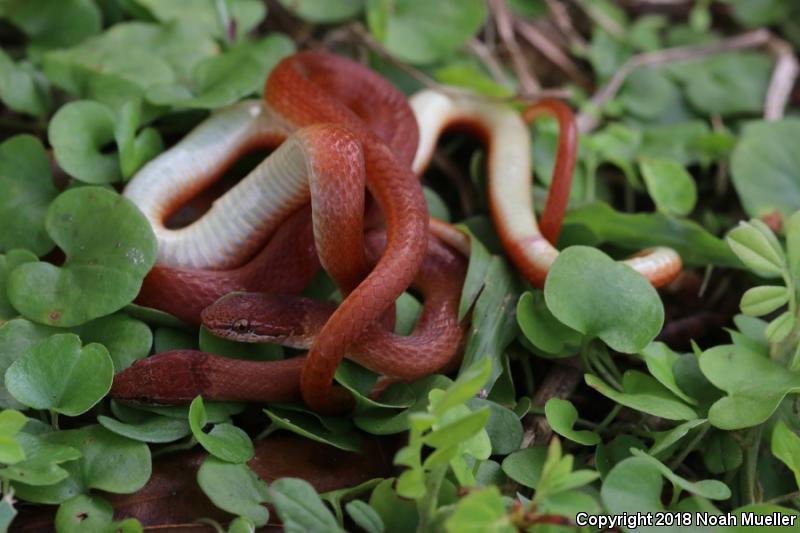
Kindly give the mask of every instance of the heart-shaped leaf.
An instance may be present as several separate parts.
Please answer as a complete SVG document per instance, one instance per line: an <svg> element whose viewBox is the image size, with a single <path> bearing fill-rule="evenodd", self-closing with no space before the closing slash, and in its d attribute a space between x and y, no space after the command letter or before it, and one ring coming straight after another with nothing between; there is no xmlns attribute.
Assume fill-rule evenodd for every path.
<svg viewBox="0 0 800 533"><path fill-rule="evenodd" d="M731 430L754 426L763 422L772 414L786 394L800 391L800 373L790 371L774 362L769 358L738 345L721 345L706 350L700 358L700 368L708 380L719 389L724 391L728 394L714 403L709 410L709 419L713 425L721 429Z"/></svg>
<svg viewBox="0 0 800 533"><path fill-rule="evenodd" d="M36 344L10 366L5 375L6 388L19 402L36 409L47 409L70 416L76 416L85 412L101 400L110 389L113 376L113 364L107 350L102 345L94 343L81 347L80 338L72 333L52 336Z"/></svg>
<svg viewBox="0 0 800 533"><path fill-rule="evenodd" d="M117 118L113 110L102 104L94 101L84 100L69 103L59 109L50 122L48 129L48 138L53 148L56 159L61 167L72 176L84 182L95 184L110 183L121 179L118 153L107 154L102 151L107 143L114 141L114 134Z"/></svg>
<svg viewBox="0 0 800 533"><path fill-rule="evenodd" d="M147 445L116 435L97 425L90 425L75 430L59 431L39 436L46 443L66 446L80 450L82 458L64 463L60 466L69 473L69 477L58 483L46 486L33 486L19 482L14 482L15 491L20 498L32 502L54 504L63 502L79 494L85 494L90 488L115 493L132 493L143 487L151 475L151 458Z"/></svg>
<svg viewBox="0 0 800 533"><path fill-rule="evenodd" d="M45 212L58 193L52 181L52 176L46 151L38 139L30 135L16 135L0 144L0 190L5 191L0 197L0 224L4 230L0 234L0 252L4 252L17 248L26 248L38 255L43 255L53 248L53 242L45 230Z"/></svg>
<svg viewBox="0 0 800 533"><path fill-rule="evenodd" d="M663 305L656 291L645 278L626 265L616 262L599 250L582 246L574 246L562 251L551 268L546 280L544 292L547 306L556 318L568 326L590 337L598 337L613 349L625 353L634 353L644 348L658 333L663 325L664 315Z"/></svg>
<svg viewBox="0 0 800 533"><path fill-rule="evenodd" d="M266 524L269 518L269 513L266 507L262 504L267 500L268 492L267 484L263 481L244 463L234 464L209 456L204 461L197 473L197 481L202 490L216 506L233 514L243 516L249 519L258 526L262 526Z"/></svg>
<svg viewBox="0 0 800 533"><path fill-rule="evenodd" d="M189 422L192 433L197 440L209 453L222 460L234 463L243 463L249 461L254 455L254 450L252 442L245 431L229 423L216 423L209 433L204 433L203 428L208 422L208 417L201 397L197 396L191 403L189 413Z"/></svg>
<svg viewBox="0 0 800 533"><path fill-rule="evenodd" d="M159 131L153 128L145 128L137 137L136 133L141 120L141 103L139 99L132 99L121 106L114 132L114 137L118 148L120 168L123 179L127 180L145 163L160 153L163 149L163 144Z"/></svg>
<svg viewBox="0 0 800 533"><path fill-rule="evenodd" d="M48 209L46 223L48 233L68 257L61 267L43 262L23 264L12 272L8 281L8 294L12 305L28 318L40 323L66 327L82 324L94 318L112 313L132 301L138 293L144 276L154 264L156 255L156 240L148 221L130 201L110 191L95 187L80 187L61 194Z"/></svg>

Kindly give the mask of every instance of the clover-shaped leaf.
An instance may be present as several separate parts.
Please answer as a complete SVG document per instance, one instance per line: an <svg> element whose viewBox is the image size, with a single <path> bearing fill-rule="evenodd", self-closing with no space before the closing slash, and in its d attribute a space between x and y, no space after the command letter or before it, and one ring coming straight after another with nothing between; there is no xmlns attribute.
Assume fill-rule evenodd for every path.
<svg viewBox="0 0 800 533"><path fill-rule="evenodd" d="M208 422L208 417L201 397L197 396L191 403L189 413L189 425L194 436L201 445L210 453L220 459L233 463L243 463L250 460L254 455L254 450L252 442L246 432L230 423L216 423L209 433L204 433L203 428Z"/></svg>
<svg viewBox="0 0 800 533"><path fill-rule="evenodd" d="M101 400L110 389L113 376L113 364L107 350L102 345L94 343L81 347L80 338L73 334L62 334L50 337L36 344L10 366L5 375L6 388L19 402L36 409L47 409L70 416L76 416L85 412Z"/></svg>
<svg viewBox="0 0 800 533"><path fill-rule="evenodd" d="M740 345L720 345L704 351L699 361L702 372L713 385L726 392L728 395L716 401L709 410L709 419L713 425L721 429L731 430L754 426L763 422L769 418L785 395L792 392L800 392L800 372L792 372L774 362L770 358L752 351Z"/></svg>
<svg viewBox="0 0 800 533"><path fill-rule="evenodd" d="M625 353L634 353L645 347L660 331L664 318L664 309L658 294L645 278L626 265L616 262L599 250L583 246L574 246L562 251L551 268L546 280L544 292L547 306L556 318L568 326L590 337L598 337L614 350Z"/></svg>
<svg viewBox="0 0 800 533"><path fill-rule="evenodd" d="M197 63L192 71L191 81L190 85L169 84L152 86L146 93L147 100L153 104L171 106L178 108L192 108L213 109L234 103L244 97L259 91L263 85L267 75L277 62L294 51L294 45L291 40L281 34L273 34L256 43L243 44L223 54L205 59Z"/></svg>
<svg viewBox="0 0 800 533"><path fill-rule="evenodd" d="M51 121L48 128L48 138L53 147L55 157L61 167L72 176L84 182L95 184L110 183L121 179L118 154L116 152L108 154L102 151L105 145L114 140L114 132L117 120L113 110L98 102L85 100L71 102L60 108Z"/></svg>
<svg viewBox="0 0 800 533"><path fill-rule="evenodd" d="M138 442L116 435L97 425L90 425L78 429L54 432L41 435L40 439L47 443L71 447L80 450L82 455L80 459L64 463L60 466L69 473L69 477L53 485L41 486L33 486L18 481L13 484L19 498L33 502L54 504L63 502L79 494L86 493L90 488L115 493L132 493L143 487L151 475L151 461L149 449L146 444Z"/></svg>
<svg viewBox="0 0 800 533"><path fill-rule="evenodd" d="M0 234L0 252L18 248L28 249L38 255L43 255L53 248L53 242L46 232L44 220L47 208L58 193L52 181L52 176L46 151L38 139L30 135L16 135L0 144L0 188L4 193L0 198L0 224L4 230Z"/></svg>
<svg viewBox="0 0 800 533"><path fill-rule="evenodd" d="M267 499L268 491L266 483L260 479L246 464L234 464L209 456L204 461L197 473L197 481L202 490L216 506L233 514L243 516L249 519L258 526L266 525L270 513L263 504Z"/></svg>
<svg viewBox="0 0 800 533"><path fill-rule="evenodd" d="M575 430L573 427L578 418L578 414L577 410L571 402L557 398L550 398L545 405L545 414L552 429L557 433L573 441L586 446L590 446L595 445L600 442L600 438L597 433L587 430Z"/></svg>
<svg viewBox="0 0 800 533"><path fill-rule="evenodd" d="M48 209L46 223L48 233L68 257L61 267L44 262L22 264L12 272L8 281L8 294L12 305L26 317L40 323L66 327L82 324L92 319L112 313L132 301L138 293L145 275L156 261L156 240L148 221L130 201L113 192L98 187L80 187L61 194Z"/></svg>

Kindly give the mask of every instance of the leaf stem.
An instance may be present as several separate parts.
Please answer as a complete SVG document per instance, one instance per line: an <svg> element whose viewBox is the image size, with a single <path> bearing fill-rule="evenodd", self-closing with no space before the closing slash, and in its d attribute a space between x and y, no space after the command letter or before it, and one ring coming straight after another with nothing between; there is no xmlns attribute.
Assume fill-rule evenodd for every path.
<svg viewBox="0 0 800 533"><path fill-rule="evenodd" d="M759 425L751 429L749 433L749 443L745 459L745 465L743 483L744 483L743 492L744 504L756 503L758 498L756 493L757 487L757 466L763 430L763 425Z"/></svg>

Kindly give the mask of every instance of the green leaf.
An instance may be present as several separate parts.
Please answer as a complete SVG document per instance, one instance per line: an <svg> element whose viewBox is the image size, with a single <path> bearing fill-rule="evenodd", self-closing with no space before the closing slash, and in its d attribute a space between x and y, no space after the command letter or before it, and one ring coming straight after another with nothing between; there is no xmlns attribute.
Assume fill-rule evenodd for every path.
<svg viewBox="0 0 800 533"><path fill-rule="evenodd" d="M150 352L153 342L153 335L148 325L121 312L111 315L96 319L71 329L75 333L85 342L95 342L104 345L108 350L114 365L115 372L120 372L130 366L135 361L146 357Z"/></svg>
<svg viewBox="0 0 800 533"><path fill-rule="evenodd" d="M418 520L416 505L414 501L399 497L393 489L395 479L391 478L382 481L376 486L371 495L368 503L380 516L389 533L395 533L415 531Z"/></svg>
<svg viewBox="0 0 800 533"><path fill-rule="evenodd" d="M69 103L59 109L50 122L48 129L48 138L53 147L55 157L61 167L69 174L77 179L87 183L100 184L115 182L121 179L118 153L106 154L101 151L106 144L114 140L114 135L117 118L112 109L100 103L87 100L82 100Z"/></svg>
<svg viewBox="0 0 800 533"><path fill-rule="evenodd" d="M9 367L6 373L6 388L17 400L30 407L37 409L47 409L71 416L77 416L87 411L104 397L110 389L113 376L113 365L107 350L102 345L94 343L81 347L80 338L72 333L52 336L36 344Z"/></svg>
<svg viewBox="0 0 800 533"><path fill-rule="evenodd" d="M153 416L147 417L142 421L135 423L127 423L105 416L99 416L97 420L105 428L115 433L137 441L152 443L170 443L185 437L192 433L189 423L183 420L160 416Z"/></svg>
<svg viewBox="0 0 800 533"><path fill-rule="evenodd" d="M756 217L778 210L787 219L800 208L800 178L796 171L800 166L800 154L794 147L794 141L800 133L800 120L792 118L771 122L757 121L746 124L732 155L731 162L732 180L742 204L749 216Z"/></svg>
<svg viewBox="0 0 800 533"><path fill-rule="evenodd" d="M282 6L302 19L315 24L341 22L353 18L361 12L364 6L365 0L342 0L335 2L331 2L327 0L279 0Z"/></svg>
<svg viewBox="0 0 800 533"><path fill-rule="evenodd" d="M634 353L645 347L658 333L663 325L664 315L663 306L657 292L647 280L628 266L616 262L597 249L581 246L572 246L561 252L551 268L546 280L544 292L548 308L559 321L589 337L598 337L613 349L625 353Z"/></svg>
<svg viewBox="0 0 800 533"><path fill-rule="evenodd" d="M30 48L35 49L43 49L67 46L80 42L87 37L100 31L101 27L101 12L92 0L62 0L58 2L52 2L48 0L5 0L0 6L0 15L7 15L11 22L22 30L30 40Z"/></svg>
<svg viewBox="0 0 800 533"><path fill-rule="evenodd" d="M571 402L557 398L550 398L545 405L545 415L553 431L573 441L586 446L592 446L600 443L600 438L598 434L594 432L586 430L579 431L572 428L578 418L578 412Z"/></svg>
<svg viewBox="0 0 800 533"><path fill-rule="evenodd" d="M757 273L769 275L780 275L784 270L786 260L781 251L776 249L771 243L769 238L751 223L745 222L740 222L739 226L731 230L726 237L726 241L732 250L746 266Z"/></svg>
<svg viewBox="0 0 800 533"><path fill-rule="evenodd" d="M460 417L455 420L444 423L423 437L423 443L434 448L443 448L461 443L472 437L482 430L488 421L489 415L489 408L482 408L464 416Z"/></svg>
<svg viewBox="0 0 800 533"><path fill-rule="evenodd" d="M194 0L136 0L136 3L146 8L156 20L165 23L181 21L190 24L197 32L218 38L224 38L229 30L221 25L218 3L211 1L198 2ZM225 0L225 5L232 23L234 22L235 38L243 38L263 20L266 14L266 5L258 0Z"/></svg>
<svg viewBox="0 0 800 533"><path fill-rule="evenodd" d="M143 531L141 524L135 519L130 519L119 522L113 522L113 508L107 500L97 496L80 495L61 504L55 516L55 528L60 533L81 533L87 531L102 533L139 533Z"/></svg>
<svg viewBox="0 0 800 533"><path fill-rule="evenodd" d="M633 370L628 370L623 376L623 392L616 391L598 378L590 374L585 374L585 380L588 385L609 398L627 407L669 420L691 420L697 418L697 413L690 407L684 403L665 387L649 375Z"/></svg>
<svg viewBox="0 0 800 533"><path fill-rule="evenodd" d="M366 503L360 500L354 500L347 503L345 508L349 516L359 527L368 533L383 533L385 529L382 519L375 510Z"/></svg>
<svg viewBox="0 0 800 533"><path fill-rule="evenodd" d="M743 454L742 449L739 443L730 432L720 431L713 431L705 440L703 444L703 459L706 466L712 474L719 474L732 471L740 467L743 461Z"/></svg>
<svg viewBox="0 0 800 533"><path fill-rule="evenodd" d="M209 456L203 462L197 474L197 483L203 491L216 506L235 515L243 516L251 520L256 526L262 526L266 524L269 518L269 512L263 504L267 500L268 494L267 484L263 481L245 464L234 464Z"/></svg>
<svg viewBox="0 0 800 533"><path fill-rule="evenodd" d="M771 441L771 450L773 455L784 463L794 474L796 482L800 488L800 437L796 434L786 425L784 421L779 420L773 430Z"/></svg>
<svg viewBox="0 0 800 533"><path fill-rule="evenodd" d="M723 482L716 480L703 480L696 482L691 482L677 475L668 467L642 450L632 449L631 451L634 457L646 460L658 470L662 475L676 486L694 494L708 499L717 500L724 500L730 498L731 494L730 490Z"/></svg>
<svg viewBox="0 0 800 533"><path fill-rule="evenodd" d="M68 478L55 484L46 486L33 486L18 482L13 483L17 495L22 499L32 502L54 504L63 502L77 495L86 493L90 488L115 493L132 493L142 488L150 477L151 473L150 453L147 445L114 434L97 425L91 425L74 430L60 431L41 435L39 438L48 444L55 444L79 449L82 455L80 459L67 462L61 465L69 474Z"/></svg>
<svg viewBox="0 0 800 533"><path fill-rule="evenodd" d="M470 532L514 533L519 530L512 524L509 514L507 514L503 497L497 487L488 487L470 493L459 501L453 513L445 523L446 531L453 533Z"/></svg>
<svg viewBox="0 0 800 533"><path fill-rule="evenodd" d="M519 449L523 436L523 428L519 416L513 411L493 401L480 398L471 398L466 403L467 407L473 411L485 407L489 408L489 417L484 427L491 444L491 454L496 455L506 455Z"/></svg>
<svg viewBox="0 0 800 533"><path fill-rule="evenodd" d="M492 368L491 362L487 357L479 360L460 374L455 382L441 395L434 400L431 400L429 409L430 413L436 416L442 416L446 412L452 408L461 405L473 396L477 394L490 375Z"/></svg>
<svg viewBox="0 0 800 533"><path fill-rule="evenodd" d="M8 292L11 303L25 316L36 322L66 327L82 324L94 318L112 313L132 301L138 293L144 276L154 264L156 255L156 240L149 223L130 201L110 191L95 187L80 187L61 194L48 209L46 223L48 233L68 257L61 267L43 262L23 264L14 270L8 280Z"/></svg>
<svg viewBox="0 0 800 533"><path fill-rule="evenodd" d="M507 456L502 463L502 470L509 478L527 487L536 489L541 478L542 471L547 454L547 448L542 446L533 446L515 452Z"/></svg>
<svg viewBox="0 0 800 533"><path fill-rule="evenodd" d="M6 479L25 483L32 486L43 486L52 485L68 478L70 474L58 465L81 457L81 452L74 447L48 443L38 436L20 432L15 439L22 447L25 454L25 459L0 470L0 475Z"/></svg>
<svg viewBox="0 0 800 533"><path fill-rule="evenodd" d="M728 395L716 401L709 410L709 419L713 425L721 429L730 430L754 426L767 420L787 393L800 391L800 373L790 371L764 356L741 346L733 345L721 345L706 350L699 359L700 368L707 379L716 387L726 392Z"/></svg>
<svg viewBox="0 0 800 533"><path fill-rule="evenodd" d="M691 405L696 405L697 401L683 392L677 382L673 372L673 368L678 360L679 356L672 351L667 345L661 342L651 342L641 352L650 374L674 394L685 402Z"/></svg>
<svg viewBox="0 0 800 533"><path fill-rule="evenodd" d="M513 91L509 88L496 82L490 77L473 62L461 61L448 64L435 70L435 78L441 83L453 86L462 87L484 95L500 98L508 97L512 96Z"/></svg>
<svg viewBox="0 0 800 533"><path fill-rule="evenodd" d="M38 261L38 258L32 253L26 250L10 250L6 255L0 255L0 323L14 318L18 316L18 312L13 307L7 297L6 284L6 280L9 273L20 264Z"/></svg>
<svg viewBox="0 0 800 533"><path fill-rule="evenodd" d="M608 513L614 515L625 513L635 514L639 512L644 513L654 513L662 511L661 496L663 481L659 470L654 464L642 457L631 457L620 462L611 469L604 479L600 493L604 505ZM643 526L635 528L637 532L656 533L664 528L653 526Z"/></svg>
<svg viewBox="0 0 800 533"><path fill-rule="evenodd" d="M555 318L546 305L543 293L538 291L534 292L529 291L522 294L517 304L516 314L517 322L526 339L532 343L535 347L549 354L566 356L573 354L576 348L580 346L582 338L581 334L565 325Z"/></svg>
<svg viewBox="0 0 800 533"><path fill-rule="evenodd" d="M36 116L45 116L51 105L49 87L41 74L37 71L27 62L14 63L6 53L0 50L0 99L8 108L18 112Z"/></svg>
<svg viewBox="0 0 800 533"><path fill-rule="evenodd" d="M762 110L772 69L772 61L765 53L741 52L717 54L705 59L693 62L672 65L669 69L685 86L685 92L690 104L704 115L728 115L748 113L760 113Z"/></svg>
<svg viewBox="0 0 800 533"><path fill-rule="evenodd" d="M5 410L0 413L0 463L11 465L25 460L26 456L23 448L17 440L15 436L26 423L28 419L21 413L14 410Z"/></svg>
<svg viewBox="0 0 800 533"><path fill-rule="evenodd" d="M212 109L231 104L246 96L260 91L268 74L277 62L294 51L294 43L288 38L280 34L273 34L259 42L243 44L223 54L207 58L197 63L192 70L191 81L188 85L164 84L150 87L146 94L147 101L157 105L172 106L178 108L195 108Z"/></svg>
<svg viewBox="0 0 800 533"><path fill-rule="evenodd" d="M234 463L245 463L254 457L254 450L252 442L246 432L232 424L226 423L215 424L209 433L203 432L203 427L208 423L208 419L203 402L202 397L198 396L191 403L189 413L189 423L192 433L197 440L209 453L222 460Z"/></svg>
<svg viewBox="0 0 800 533"><path fill-rule="evenodd" d="M564 219L564 238L569 236L570 228L577 225L589 231L596 239L592 244L613 243L630 250L637 250L654 246L667 246L676 250L687 265L705 265L712 264L720 266L738 267L742 266L725 243L691 220L675 218L661 213L648 214L642 213L631 214L618 212L606 203L596 202L570 211Z"/></svg>
<svg viewBox="0 0 800 533"><path fill-rule="evenodd" d="M47 153L39 140L30 135L17 135L6 140L0 146L0 188L4 193L0 198L0 225L4 229L0 234L0 251L5 252L17 248L27 248L41 257L52 249L53 243L45 230L44 218L48 206L58 193L53 183Z"/></svg>
<svg viewBox="0 0 800 533"><path fill-rule="evenodd" d="M646 187L658 210L668 214L684 216L692 212L697 200L697 192L695 183L692 177L680 163L667 159L648 159L640 161L640 168Z"/></svg>
<svg viewBox="0 0 800 533"><path fill-rule="evenodd" d="M651 456L658 456L671 448L675 444L685 437L690 431L697 427L706 423L707 419L697 419L688 421L678 425L668 431L656 432L651 433L654 439L653 445L648 452Z"/></svg>
<svg viewBox="0 0 800 533"><path fill-rule="evenodd" d="M784 227L786 235L786 247L790 274L796 278L800 278L800 211L796 212L784 222Z"/></svg>
<svg viewBox="0 0 800 533"><path fill-rule="evenodd" d="M747 315L754 316L762 316L770 313L787 304L789 300L789 292L787 288L783 286L759 286L747 290L742 297L740 305L742 312Z"/></svg>
<svg viewBox="0 0 800 533"><path fill-rule="evenodd" d="M282 406L284 408L273 406L263 410L269 417L273 424L278 428L287 430L307 438L347 451L356 452L360 451L361 436L355 429L348 418L321 415L296 407Z"/></svg>
<svg viewBox="0 0 800 533"><path fill-rule="evenodd" d="M149 87L161 84L172 84L178 79L190 79L191 70L198 61L219 54L219 47L214 40L188 21L178 20L166 25L137 22L127 22L114 25L102 34L88 39L80 45L47 53L43 59L43 67L46 75L54 84L77 97L96 100L116 110L132 99L141 98ZM166 110L145 109L144 122Z"/></svg>
<svg viewBox="0 0 800 533"><path fill-rule="evenodd" d="M141 120L141 103L138 98L125 103L121 106L114 131L114 137L118 148L121 177L127 181L143 164L152 159L163 150L163 144L159 131L153 128L145 128L137 138L136 132Z"/></svg>
<svg viewBox="0 0 800 533"><path fill-rule="evenodd" d="M486 4L481 0L442 0L435 2L424 0L395 0L391 2L372 1L367 4L367 19L371 32L381 41L388 50L403 60L415 64L429 64L448 57L463 45L467 39L476 34L486 18Z"/></svg>
<svg viewBox="0 0 800 533"><path fill-rule="evenodd" d="M343 533L332 513L326 508L312 486L304 480L292 478L283 478L275 481L269 488L269 502L273 505L287 532L316 531L324 531L334 533Z"/></svg>
<svg viewBox="0 0 800 533"><path fill-rule="evenodd" d="M240 516L235 519L230 523L226 533L255 533L255 529L256 527L253 521L245 517Z"/></svg>
<svg viewBox="0 0 800 533"><path fill-rule="evenodd" d="M768 342L775 344L781 342L788 336L795 324L795 318L790 311L786 311L771 321L768 325L765 332Z"/></svg>

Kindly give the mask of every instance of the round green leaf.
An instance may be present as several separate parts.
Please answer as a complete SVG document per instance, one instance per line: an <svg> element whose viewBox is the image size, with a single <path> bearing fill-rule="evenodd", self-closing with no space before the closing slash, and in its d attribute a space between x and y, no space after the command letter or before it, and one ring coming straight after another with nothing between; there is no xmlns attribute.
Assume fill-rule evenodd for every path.
<svg viewBox="0 0 800 533"><path fill-rule="evenodd" d="M474 532L513 533L519 530L512 523L509 515L506 511L506 507L503 497L497 487L492 486L471 492L465 497L459 501L454 511L447 520L446 527L448 532Z"/></svg>
<svg viewBox="0 0 800 533"><path fill-rule="evenodd" d="M626 512L631 514L663 511L661 496L663 481L658 469L643 457L631 457L620 462L612 468L605 478L600 492L602 500L609 514L621 514ZM657 533L663 528L652 526L643 526L636 528L636 532Z"/></svg>
<svg viewBox="0 0 800 533"><path fill-rule="evenodd" d="M598 434L588 430L576 431L573 427L578 418L578 412L571 402L557 398L550 398L545 405L545 414L550 425L555 432L573 441L586 446L592 446L600 443L600 438Z"/></svg>
<svg viewBox="0 0 800 533"><path fill-rule="evenodd" d="M519 418L513 411L495 402L480 398L472 398L467 401L467 405L473 412L485 407L489 408L489 417L484 427L491 443L491 454L496 455L506 455L519 449L523 436L523 428Z"/></svg>
<svg viewBox="0 0 800 533"><path fill-rule="evenodd" d="M737 469L743 463L743 454L742 449L739 443L730 432L720 431L713 431L702 444L703 454L702 453L704 463L710 472L714 474L720 474Z"/></svg>
<svg viewBox="0 0 800 533"><path fill-rule="evenodd" d="M80 187L61 194L48 209L46 223L48 233L68 256L61 268L45 262L23 264L12 272L8 281L8 294L12 305L28 318L40 323L66 327L82 324L92 319L112 313L131 302L137 295L145 275L154 264L156 255L156 240L148 221L129 200L113 192L98 187Z"/></svg>
<svg viewBox="0 0 800 533"><path fill-rule="evenodd" d="M115 373L125 369L135 361L146 357L149 353L153 343L153 334L147 324L121 313L116 314L96 319L77 327L71 328L71 331L77 334L86 342L96 342L104 345L108 350L114 364Z"/></svg>
<svg viewBox="0 0 800 533"><path fill-rule="evenodd" d="M71 102L60 108L51 120L48 129L48 138L53 147L56 159L61 167L72 176L82 181L95 184L110 183L121 179L118 153L106 154L101 151L106 144L115 140L116 115L110 108L98 102L86 100Z"/></svg>
<svg viewBox="0 0 800 533"><path fill-rule="evenodd" d="M569 349L579 346L581 341L581 335L577 332L558 321L547 308L542 292L529 292L522 293L517 305L516 316L520 329L527 339L537 348L549 354L569 356L575 353Z"/></svg>
<svg viewBox="0 0 800 533"><path fill-rule="evenodd" d="M197 473L197 481L202 490L217 507L233 514L243 516L249 519L258 526L266 525L269 515L267 508L261 504L266 501L268 493L267 485L245 464L233 464L220 460L210 455L204 461Z"/></svg>
<svg viewBox="0 0 800 533"><path fill-rule="evenodd" d="M99 533L139 533L143 531L141 524L135 519L130 519L118 522L113 522L113 508L108 501L98 496L80 495L63 503L59 508L56 514L55 521L56 530L60 533L82 533L88 531Z"/></svg>
<svg viewBox="0 0 800 533"><path fill-rule="evenodd" d="M116 435L97 425L91 425L80 429L54 432L42 435L40 438L47 443L72 447L80 450L82 455L81 459L60 464L69 473L69 477L58 483L46 486L33 486L18 482L14 483L15 491L20 498L31 502L55 504L63 502L77 495L86 493L90 488L115 493L132 493L142 488L151 476L151 459L149 449L146 444L138 442Z"/></svg>
<svg viewBox="0 0 800 533"><path fill-rule="evenodd" d="M568 326L590 337L598 337L614 350L625 353L635 353L645 347L658 333L663 325L664 315L663 305L656 291L646 279L628 266L614 261L601 251L586 246L573 246L562 251L551 268L545 283L545 299L547 306L556 318Z"/></svg>
<svg viewBox="0 0 800 533"><path fill-rule="evenodd" d="M191 403L189 413L189 425L194 436L201 445L210 453L220 459L234 463L243 463L250 460L254 455L254 450L251 440L243 430L229 423L220 423L215 425L209 433L203 432L203 427L209 422L202 399L199 395Z"/></svg>
<svg viewBox="0 0 800 533"><path fill-rule="evenodd" d="M506 457L502 463L502 470L507 476L520 484L530 488L536 488L542 476L542 471L547 455L547 448L543 446L534 446L514 452Z"/></svg>
<svg viewBox="0 0 800 533"><path fill-rule="evenodd" d="M697 192L695 183L692 177L682 165L672 160L657 158L651 159L647 158L639 164L646 187L658 210L668 214L679 215L688 215L693 210L697 200Z"/></svg>
<svg viewBox="0 0 800 533"><path fill-rule="evenodd" d="M45 211L58 193L52 181L52 176L46 151L38 139L30 135L17 135L0 144L0 188L3 192L0 198L0 253L16 248L28 249L39 255L43 255L53 248L53 243L45 230Z"/></svg>
<svg viewBox="0 0 800 533"><path fill-rule="evenodd" d="M422 64L432 63L450 56L478 31L482 25L486 16L486 6L484 0L440 0L433 2L429 0L396 0L392 2L368 2L367 19L372 32L389 50L402 59L411 63Z"/></svg>
<svg viewBox="0 0 800 533"><path fill-rule="evenodd" d="M17 400L30 407L37 409L47 409L71 416L77 416L87 411L104 397L110 389L113 377L113 365L107 350L102 345L94 343L81 348L80 338L73 334L55 335L36 344L9 367L4 378L8 390Z"/></svg>

